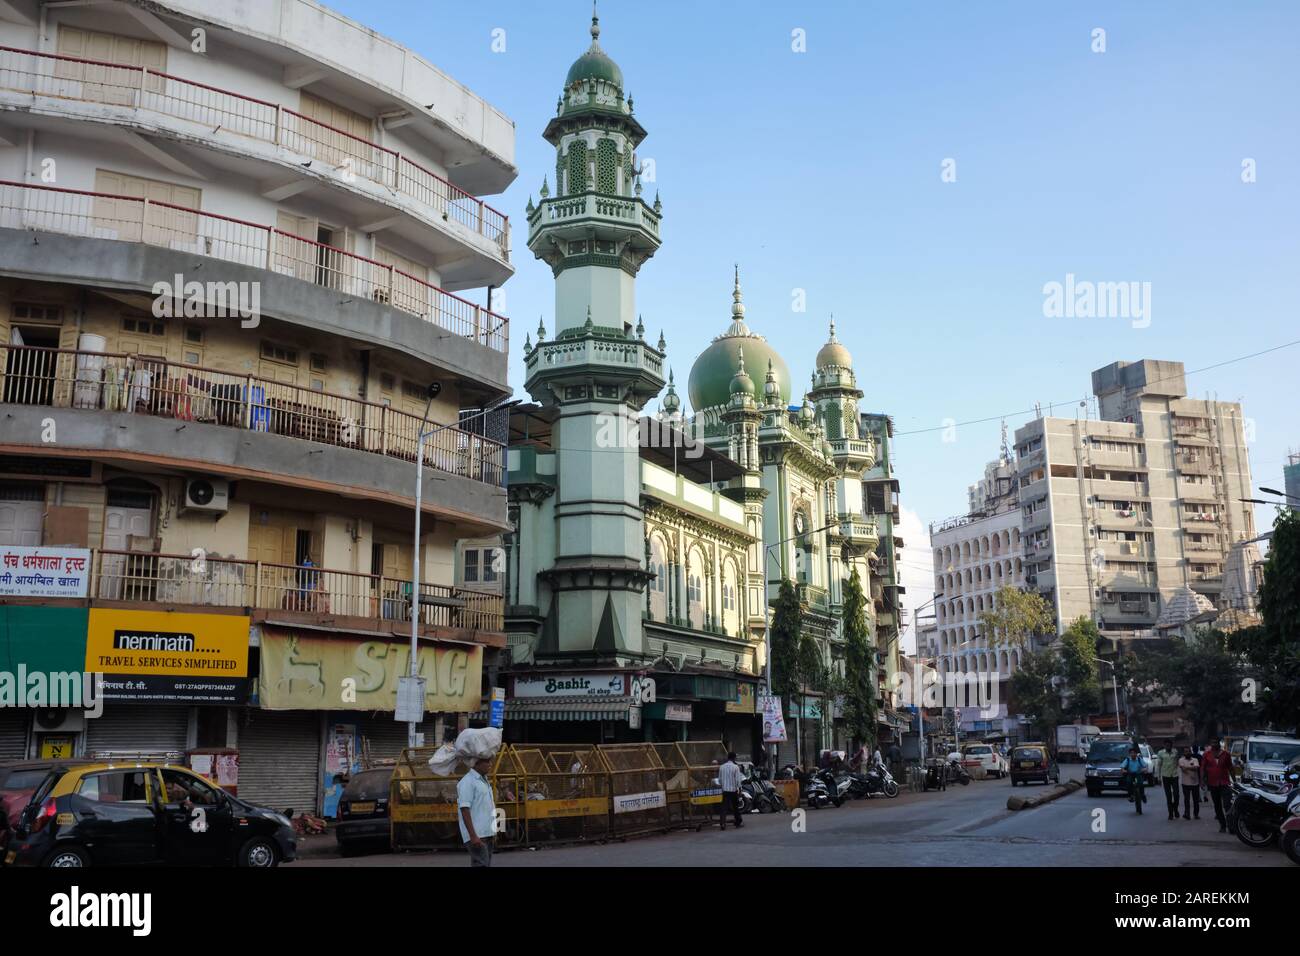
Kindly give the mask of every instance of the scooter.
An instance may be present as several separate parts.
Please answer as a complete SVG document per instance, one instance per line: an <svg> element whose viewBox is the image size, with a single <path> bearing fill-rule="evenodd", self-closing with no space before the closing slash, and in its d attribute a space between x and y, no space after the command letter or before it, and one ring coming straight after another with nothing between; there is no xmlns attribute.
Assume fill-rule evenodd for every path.
<svg viewBox="0 0 1300 956"><path fill-rule="evenodd" d="M969 773L962 764L959 757L954 757L949 759L947 767L948 775L948 780L968 786L972 779Z"/></svg>
<svg viewBox="0 0 1300 956"><path fill-rule="evenodd" d="M1227 815L1228 828L1246 845L1257 848L1268 846L1278 839L1280 828L1293 813L1300 812L1300 768L1288 770L1283 779L1281 791L1275 792L1233 782L1232 788L1234 797L1231 809Z"/></svg>
<svg viewBox="0 0 1300 956"><path fill-rule="evenodd" d="M849 798L852 785L851 777L846 773L836 774L828 768L819 772L817 776L824 784L832 803L837 807L841 806L845 800Z"/></svg>
<svg viewBox="0 0 1300 956"><path fill-rule="evenodd" d="M887 768L877 765L856 773L850 774L850 795L856 798L870 797L881 793L888 798L898 797L899 787Z"/></svg>
<svg viewBox="0 0 1300 956"><path fill-rule="evenodd" d="M1300 808L1293 807L1291 813L1279 828L1280 845L1283 851L1293 863L1300 864Z"/></svg>

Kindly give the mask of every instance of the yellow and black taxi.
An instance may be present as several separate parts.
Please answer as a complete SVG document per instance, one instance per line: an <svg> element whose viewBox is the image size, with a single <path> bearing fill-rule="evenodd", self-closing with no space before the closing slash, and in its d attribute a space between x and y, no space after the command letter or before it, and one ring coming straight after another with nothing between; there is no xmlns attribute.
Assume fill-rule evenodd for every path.
<svg viewBox="0 0 1300 956"><path fill-rule="evenodd" d="M252 805L230 794L183 765L157 760L101 760L52 770L38 786L5 847L3 859L5 866L71 867L172 864L271 867L296 859L296 839L290 820L281 812Z"/></svg>
<svg viewBox="0 0 1300 956"><path fill-rule="evenodd" d="M1008 762L1011 781L1013 788L1018 782L1022 782L1027 786L1030 780L1041 780L1044 784L1060 782L1059 766L1045 742L1026 742L1017 745L1012 751Z"/></svg>

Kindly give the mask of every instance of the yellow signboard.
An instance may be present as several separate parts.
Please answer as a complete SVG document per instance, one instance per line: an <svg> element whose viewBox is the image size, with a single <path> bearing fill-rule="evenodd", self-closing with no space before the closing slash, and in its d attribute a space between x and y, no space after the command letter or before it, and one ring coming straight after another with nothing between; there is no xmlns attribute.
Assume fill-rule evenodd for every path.
<svg viewBox="0 0 1300 956"><path fill-rule="evenodd" d="M40 757L44 759L65 759L73 756L74 742L72 737L67 735L53 736L47 736L40 737Z"/></svg>
<svg viewBox="0 0 1300 956"><path fill-rule="evenodd" d="M247 696L249 617L234 615L179 613L160 611L91 608L88 615L85 671L104 673L104 699L145 702L184 701L195 703L245 703Z"/></svg>
<svg viewBox="0 0 1300 956"><path fill-rule="evenodd" d="M398 678L409 675L409 645L385 640L360 640L353 638L324 638L264 626L260 651L259 702L263 708L275 710L300 709L378 711L396 711ZM426 681L425 712L474 712L480 709L483 648L478 645L425 642L420 645L419 674Z"/></svg>
<svg viewBox="0 0 1300 956"><path fill-rule="evenodd" d="M455 803L411 805L404 805L399 803L393 805L390 809L390 817L393 823L447 823L456 821L456 807Z"/></svg>
<svg viewBox="0 0 1300 956"><path fill-rule="evenodd" d="M549 819L567 817L604 816L609 812L610 803L608 797L591 797L585 798L550 800L526 800L523 805L526 816L531 819Z"/></svg>

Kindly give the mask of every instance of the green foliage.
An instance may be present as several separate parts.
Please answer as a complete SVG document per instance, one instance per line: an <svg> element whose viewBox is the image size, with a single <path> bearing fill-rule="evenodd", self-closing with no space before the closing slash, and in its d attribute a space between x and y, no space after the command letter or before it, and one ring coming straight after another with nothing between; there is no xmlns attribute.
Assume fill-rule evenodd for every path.
<svg viewBox="0 0 1300 956"><path fill-rule="evenodd" d="M1264 722L1283 729L1293 729L1300 723L1300 511L1280 508L1274 526L1259 592L1259 606L1263 625L1234 632L1229 636L1229 648L1244 657L1251 667L1251 675L1259 689L1256 696L1261 709L1260 717Z"/></svg>
<svg viewBox="0 0 1300 956"><path fill-rule="evenodd" d="M790 701L801 691L801 672L802 616L796 589L790 580L783 578L774 607L773 617L770 627L772 683L773 691L783 699L783 706L788 708Z"/></svg>
<svg viewBox="0 0 1300 956"><path fill-rule="evenodd" d="M1069 625L1059 641L1059 675L1062 679L1066 700L1064 711L1071 719L1081 720L1102 710L1099 666L1096 662L1100 634L1095 623L1087 617L1081 616Z"/></svg>
<svg viewBox="0 0 1300 956"><path fill-rule="evenodd" d="M1243 660L1229 646L1228 638L1220 632L1202 629L1186 641L1174 640L1168 647L1153 651L1132 663L1124 674L1136 684L1130 691L1130 700L1135 702L1135 690L1145 703L1158 698L1179 697L1192 724L1194 737L1199 740L1214 736L1228 726L1250 721L1252 708L1242 697Z"/></svg>
<svg viewBox="0 0 1300 956"><path fill-rule="evenodd" d="M979 619L983 632L991 644L1004 642L1015 647L1030 647L1032 637L1049 633L1055 629L1055 617L1051 606L1038 592L1024 591L1011 586L1004 586L994 593L995 608L980 613Z"/></svg>
<svg viewBox="0 0 1300 956"><path fill-rule="evenodd" d="M1059 692L1053 684L1053 679L1059 676L1061 665L1060 657L1056 650L1050 648L1022 656L1021 667L1011 677L1010 685L1012 700L1017 710L1031 718L1031 723L1041 740L1050 741L1062 714Z"/></svg>
<svg viewBox="0 0 1300 956"><path fill-rule="evenodd" d="M846 647L844 690L846 701L846 722L853 739L874 745L877 732L877 717L875 675L875 658L866 613L866 601L859 573L855 567L844 591L844 632Z"/></svg>

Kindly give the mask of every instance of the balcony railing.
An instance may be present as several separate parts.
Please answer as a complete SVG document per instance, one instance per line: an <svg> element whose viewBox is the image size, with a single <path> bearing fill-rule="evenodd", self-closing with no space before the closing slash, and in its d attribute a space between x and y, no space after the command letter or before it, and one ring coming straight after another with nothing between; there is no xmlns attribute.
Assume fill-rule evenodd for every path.
<svg viewBox="0 0 1300 956"><path fill-rule="evenodd" d="M46 97L96 103L158 113L276 145L319 160L341 172L343 177L358 176L415 200L435 211L438 217L453 220L499 245L501 258L509 260L509 217L392 149L312 119L284 106L145 68L0 46L0 88Z"/></svg>
<svg viewBox="0 0 1300 956"><path fill-rule="evenodd" d="M421 420L417 416L380 404L234 372L178 363L145 355L0 345L0 399L9 404L122 412L206 423L297 438L415 462ZM425 466L500 487L504 482L505 453L503 444L450 425L434 432L424 443Z"/></svg>
<svg viewBox="0 0 1300 956"><path fill-rule="evenodd" d="M507 319L389 265L269 226L145 198L24 184L0 179L0 228L28 229L86 237L137 242L199 254L296 277L353 296L387 304L501 353L507 350Z"/></svg>
<svg viewBox="0 0 1300 956"><path fill-rule="evenodd" d="M89 597L102 600L292 611L410 622L411 581L387 576L235 559L93 549ZM425 625L496 631L503 630L503 597L497 594L422 582L420 590L420 622Z"/></svg>

